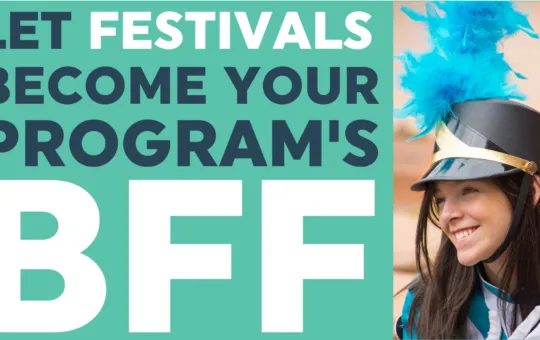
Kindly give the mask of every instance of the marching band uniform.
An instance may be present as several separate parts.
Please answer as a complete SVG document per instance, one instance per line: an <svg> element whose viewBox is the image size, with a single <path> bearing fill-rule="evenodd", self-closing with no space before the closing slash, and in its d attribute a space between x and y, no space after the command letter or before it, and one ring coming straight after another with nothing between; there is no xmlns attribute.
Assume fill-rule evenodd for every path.
<svg viewBox="0 0 540 340"><path fill-rule="evenodd" d="M507 339L510 332L503 326L511 323L511 317L514 307L508 294L504 294L508 303L506 322L503 321L502 311L499 310L499 289L491 284L485 279L480 267L476 267L480 279L480 283L473 293L471 304L468 314L467 324L468 334L467 339L487 339L490 328L489 311L496 311L501 327L501 334L499 339ZM410 334L405 330L409 315L411 302L414 294L409 290L406 296L404 305L402 311L402 315L397 322L395 331L399 339L407 340L416 339L416 333ZM518 314L518 325L522 321Z"/></svg>

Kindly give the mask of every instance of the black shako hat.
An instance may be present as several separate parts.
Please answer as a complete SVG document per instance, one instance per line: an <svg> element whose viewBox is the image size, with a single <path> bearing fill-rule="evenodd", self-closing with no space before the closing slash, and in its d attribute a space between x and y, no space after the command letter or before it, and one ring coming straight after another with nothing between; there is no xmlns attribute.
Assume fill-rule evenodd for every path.
<svg viewBox="0 0 540 340"><path fill-rule="evenodd" d="M399 57L403 64L405 73L400 76L401 87L413 95L402 109L395 112L397 118L414 118L421 132L413 138L417 138L435 130L435 142L430 167L422 178L411 186L414 191L424 190L429 182L447 180L465 180L494 178L519 173L524 173L519 194L508 233L503 243L485 262L496 261L514 238L520 222L533 177L538 171L537 166L540 162L540 113L532 108L514 101L526 99L515 86L508 83L508 78L512 73L522 80L526 77L513 71L497 48L500 41L522 31L535 38L539 38L529 23L526 15L516 10L514 3L507 1L483 2L450 2L427 2L425 15L405 7L401 8L409 17L426 25L431 38L432 50L422 54L405 53Z"/></svg>
<svg viewBox="0 0 540 340"><path fill-rule="evenodd" d="M540 112L525 105L508 100L484 100L470 101L453 105L453 114L446 116L437 128L435 144L430 168L422 178L413 184L411 189L415 191L424 190L427 182L450 180L468 180L493 178L520 173L524 173L516 205L513 212L512 221L506 238L496 251L484 262L492 262L498 259L514 238L520 223L526 201L526 196L531 188L532 176L538 173L538 165L540 161Z"/></svg>
<svg viewBox="0 0 540 340"><path fill-rule="evenodd" d="M540 164L540 112L520 103L508 100L493 99L469 101L453 105L453 113L446 116L441 124L437 127L434 151L430 168L423 177L412 185L411 190L416 191L424 190L426 182L445 180L464 180L493 178L522 172L533 175L537 173L537 164Z"/></svg>

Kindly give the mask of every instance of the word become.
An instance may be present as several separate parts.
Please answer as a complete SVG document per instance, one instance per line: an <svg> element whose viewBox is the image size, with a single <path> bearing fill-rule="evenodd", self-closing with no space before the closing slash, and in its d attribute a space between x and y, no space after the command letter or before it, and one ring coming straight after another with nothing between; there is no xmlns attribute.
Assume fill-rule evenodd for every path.
<svg viewBox="0 0 540 340"><path fill-rule="evenodd" d="M91 195L82 188L69 182L32 180L5 180L0 182L0 272L2 276L0 283L0 313L2 317L0 332L65 332L77 329L91 322L100 312L106 300L107 290L104 273L92 259L83 253L93 242L99 231L100 217L98 206ZM242 216L242 180L138 180L129 182L129 332L170 332L171 314L171 280L207 279L212 280L228 280L232 279L231 244L170 244L170 220L172 216L224 216ZM313 279L364 279L364 248L362 244L303 244L303 216L375 216L375 184L373 180L293 180L289 181L265 180L262 184L262 332L303 332L303 281ZM64 290L60 297L51 301L20 301L20 270L55 270L64 278ZM51 213L58 222L57 233L51 238L44 240L21 240L20 214L27 211Z"/></svg>
<svg viewBox="0 0 540 340"><path fill-rule="evenodd" d="M123 75L121 71L113 67L98 67L86 73L75 67L65 66L51 71L43 67L16 67L12 72L0 67L0 105L11 100L16 104L44 104L49 97L55 102L66 105L75 104L86 98L97 104L107 105L122 101L127 96L130 104L141 104L143 96L150 99L158 97L160 104L207 104L207 97L204 91L204 78L207 73L206 67L160 67L155 74L149 74L140 67L130 67L128 75ZM373 93L378 81L377 73L369 67L346 67L344 72L338 67L330 67L328 71L320 71L318 67L308 67L304 73L289 67L276 67L260 73L260 67L249 67L244 75L234 67L224 67L223 74L227 76L236 91L236 104L248 104L248 91L262 91L270 102L281 105L290 104L298 100L303 90L307 92L307 97L314 103L323 105L332 103L342 96L348 104L357 104L359 93L368 104L379 104ZM74 80L75 87L60 88L63 79ZM104 81L112 83L112 89L104 89L97 84ZM11 73L14 75L13 87L8 87ZM320 77L324 78L329 74L328 84L319 81ZM291 85L280 87L279 82L283 80ZM341 88L341 78L345 79L345 87Z"/></svg>

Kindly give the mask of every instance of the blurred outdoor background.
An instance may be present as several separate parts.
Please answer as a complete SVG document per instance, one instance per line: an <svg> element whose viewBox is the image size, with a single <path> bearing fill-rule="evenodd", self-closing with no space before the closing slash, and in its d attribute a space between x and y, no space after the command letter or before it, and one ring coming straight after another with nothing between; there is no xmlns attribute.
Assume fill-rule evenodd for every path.
<svg viewBox="0 0 540 340"><path fill-rule="evenodd" d="M398 291L409 282L417 274L415 266L414 249L416 227L419 205L422 196L409 190L410 185L421 176L429 164L433 143L433 135L408 142L406 140L418 132L413 122L408 120L394 120L394 273L394 292ZM540 111L540 39L534 39L523 33L519 34L505 42L503 47L507 59L515 70L525 75L529 79L523 80L513 79L524 93L529 97L525 103ZM394 2L394 55L398 55L407 49L419 52L428 51L428 35L422 23L415 22L408 18L399 8L404 5L425 12L425 2ZM530 14L529 20L536 32L540 34L540 3L518 2L518 9ZM396 76L394 80L394 107L401 107L408 99L408 94L401 91L396 77L403 72L400 62L394 61L394 72ZM430 257L435 254L440 236L438 229L432 226L430 240L431 246ZM400 315L405 296L404 292L394 299L394 321Z"/></svg>

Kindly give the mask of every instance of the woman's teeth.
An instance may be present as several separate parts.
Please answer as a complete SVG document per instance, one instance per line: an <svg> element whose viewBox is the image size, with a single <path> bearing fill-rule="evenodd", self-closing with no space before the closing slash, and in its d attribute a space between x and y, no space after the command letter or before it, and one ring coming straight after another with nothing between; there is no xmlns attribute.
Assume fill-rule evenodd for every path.
<svg viewBox="0 0 540 340"><path fill-rule="evenodd" d="M459 231L460 232L455 233L455 235L458 240L466 237L470 235L476 231L477 227L476 227L468 229Z"/></svg>

